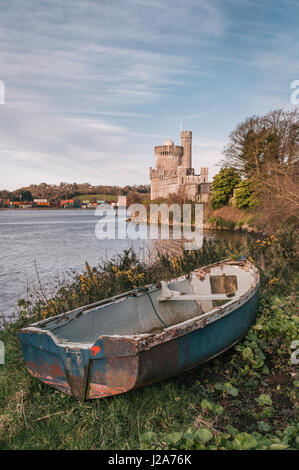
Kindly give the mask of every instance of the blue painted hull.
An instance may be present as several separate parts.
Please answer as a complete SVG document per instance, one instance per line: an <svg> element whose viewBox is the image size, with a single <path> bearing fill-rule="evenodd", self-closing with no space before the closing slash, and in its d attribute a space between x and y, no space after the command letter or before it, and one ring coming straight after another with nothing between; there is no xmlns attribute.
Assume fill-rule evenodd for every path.
<svg viewBox="0 0 299 470"><path fill-rule="evenodd" d="M164 343L151 350L142 352L139 363L140 368L138 380L136 386L141 386L155 382L163 378L168 378L186 371L200 365L217 356L231 347L239 341L248 331L255 319L258 303L258 291L254 296L246 303L226 316L206 326L174 340L170 344ZM166 358L162 361L161 362L161 358Z"/></svg>
<svg viewBox="0 0 299 470"><path fill-rule="evenodd" d="M217 312L207 319L184 322L152 335L116 336L100 336L94 344L64 343L58 340L49 329L39 328L37 324L19 331L18 337L22 347L25 364L32 375L47 384L78 399L90 399L104 397L126 392L133 389L163 380L191 369L217 356L238 342L247 332L254 321L258 304L258 282L243 299L236 302L217 316Z"/></svg>

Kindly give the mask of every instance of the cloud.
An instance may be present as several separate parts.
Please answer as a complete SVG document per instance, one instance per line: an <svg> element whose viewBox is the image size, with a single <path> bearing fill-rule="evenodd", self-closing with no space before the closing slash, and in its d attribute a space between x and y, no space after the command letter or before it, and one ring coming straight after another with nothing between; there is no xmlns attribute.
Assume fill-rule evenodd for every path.
<svg viewBox="0 0 299 470"><path fill-rule="evenodd" d="M269 2L231 0L224 2L217 0L126 0L63 0L2 0L0 7L0 78L6 85L6 104L0 107L0 153L1 165L0 186L11 188L50 179L54 183L64 180L117 184L148 182L148 167L153 164L152 147L174 133L174 120L191 123L194 136L206 136L200 142L193 142L201 157L195 161L200 165L209 161L214 164L221 152L220 147L225 132L247 113L254 102L261 110L287 99L282 90L290 73L297 74L298 52L295 47L297 28L292 22L298 11L297 4L291 0L283 0L280 7ZM236 76L246 98L236 110L229 104L235 100L239 104ZM278 16L284 24L279 25Z"/></svg>
<svg viewBox="0 0 299 470"><path fill-rule="evenodd" d="M187 0L184 6L177 0L165 4L156 1L128 0L125 5L120 1L66 0L62 2L55 0L41 2L16 0L12 3L4 0L0 8L1 74L7 88L7 104L0 114L0 157L3 170L3 178L0 184L10 188L37 181L44 173L43 180L91 179L93 183L107 182L119 184L140 176L146 182L152 148L146 145L143 139L154 138L160 134L139 131L128 124L127 119L134 121L151 116L143 106L161 101L167 102L167 95L187 86L191 76L200 73L184 51L185 44L191 44L195 37L199 41L206 35L218 36L222 30L222 14L210 2ZM195 11L200 15L195 23L193 15Z"/></svg>

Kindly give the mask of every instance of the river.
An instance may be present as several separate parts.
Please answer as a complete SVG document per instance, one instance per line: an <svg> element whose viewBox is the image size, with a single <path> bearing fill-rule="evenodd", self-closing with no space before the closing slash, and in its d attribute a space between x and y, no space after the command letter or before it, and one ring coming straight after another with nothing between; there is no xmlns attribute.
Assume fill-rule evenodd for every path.
<svg viewBox="0 0 299 470"><path fill-rule="evenodd" d="M94 210L75 209L63 210L31 210L0 210L0 315L8 319L14 315L18 299L27 297L27 286L34 286L39 287L39 280L45 290L51 290L57 279L61 279L83 270L86 261L92 266L98 264L101 260L108 259L132 247L140 256L147 257L152 243L146 240L112 239L98 239L95 234L95 228L99 219L96 215ZM112 209L109 220L114 218ZM207 235L213 238L214 234Z"/></svg>

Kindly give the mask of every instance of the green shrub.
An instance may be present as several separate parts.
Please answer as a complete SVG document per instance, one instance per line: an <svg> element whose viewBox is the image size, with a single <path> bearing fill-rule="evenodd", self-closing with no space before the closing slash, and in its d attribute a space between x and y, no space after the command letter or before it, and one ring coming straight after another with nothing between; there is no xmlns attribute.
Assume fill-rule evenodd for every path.
<svg viewBox="0 0 299 470"><path fill-rule="evenodd" d="M258 188L254 181L250 179L242 181L236 186L234 196L234 205L239 209L255 208L259 206Z"/></svg>
<svg viewBox="0 0 299 470"><path fill-rule="evenodd" d="M232 168L225 168L220 170L220 172L213 178L212 187L212 208L216 209L228 204L230 198L232 197L234 189L238 184L240 182L240 178L236 170Z"/></svg>
<svg viewBox="0 0 299 470"><path fill-rule="evenodd" d="M233 221L225 219L220 216L212 216L206 221L209 223L213 224L217 227L226 229L233 230L236 224Z"/></svg>

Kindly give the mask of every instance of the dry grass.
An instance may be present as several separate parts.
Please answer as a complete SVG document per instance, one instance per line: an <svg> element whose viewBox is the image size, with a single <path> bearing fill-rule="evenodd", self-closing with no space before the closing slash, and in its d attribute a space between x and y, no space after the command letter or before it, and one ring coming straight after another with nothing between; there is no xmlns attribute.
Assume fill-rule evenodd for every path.
<svg viewBox="0 0 299 470"><path fill-rule="evenodd" d="M229 220L235 223L236 224L240 221L245 219L249 215L248 211L241 210L237 208L230 205L228 206L224 206L220 208L213 211L213 216L217 217L221 217L224 219Z"/></svg>

